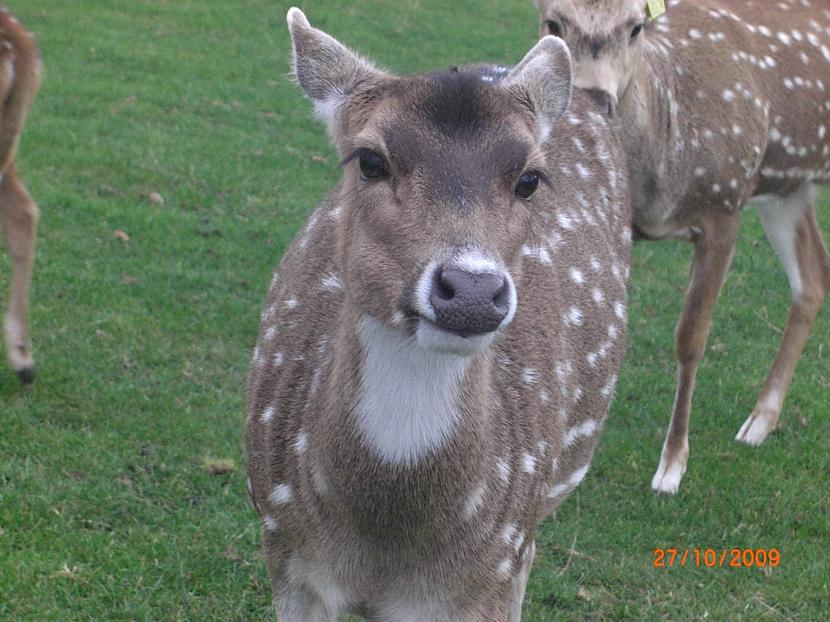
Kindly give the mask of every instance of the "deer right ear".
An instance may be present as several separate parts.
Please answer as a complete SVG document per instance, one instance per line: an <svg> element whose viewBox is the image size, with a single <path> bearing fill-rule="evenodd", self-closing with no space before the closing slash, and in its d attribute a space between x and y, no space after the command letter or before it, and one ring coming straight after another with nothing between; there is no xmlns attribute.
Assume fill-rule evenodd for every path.
<svg viewBox="0 0 830 622"><path fill-rule="evenodd" d="M369 62L348 49L331 36L311 26L303 12L296 8L291 8L287 15L287 21L292 40L293 53L292 66L294 75L306 94L312 102L318 116L325 121L330 132L334 133L338 114L349 95L358 86L383 77L384 73L376 68Z"/></svg>
<svg viewBox="0 0 830 622"><path fill-rule="evenodd" d="M538 122L540 142L544 142L549 138L551 130L555 124L567 111L570 105L572 90L572 69L571 56L566 44L560 38L549 35L542 38L504 80L502 84L516 94L521 100L529 105Z"/></svg>

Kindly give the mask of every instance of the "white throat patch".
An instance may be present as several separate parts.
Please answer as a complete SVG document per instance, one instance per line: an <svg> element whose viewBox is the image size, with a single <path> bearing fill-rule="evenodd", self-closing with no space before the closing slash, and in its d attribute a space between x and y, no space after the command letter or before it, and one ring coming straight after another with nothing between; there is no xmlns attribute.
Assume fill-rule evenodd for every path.
<svg viewBox="0 0 830 622"><path fill-rule="evenodd" d="M387 328L370 316L363 315L358 322L358 333L364 356L361 373L361 395L356 408L357 424L362 437L383 462L411 466L433 451L439 450L452 436L459 414L455 404L460 380L470 359L462 356L430 350L420 347L414 342Z"/></svg>

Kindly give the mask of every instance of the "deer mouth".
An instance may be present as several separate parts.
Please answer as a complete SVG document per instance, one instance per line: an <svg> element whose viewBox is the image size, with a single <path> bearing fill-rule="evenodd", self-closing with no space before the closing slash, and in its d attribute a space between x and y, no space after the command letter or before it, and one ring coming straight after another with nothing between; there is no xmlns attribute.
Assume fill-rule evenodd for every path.
<svg viewBox="0 0 830 622"><path fill-rule="evenodd" d="M435 322L420 315L416 320L414 332L416 344L420 347L438 352L460 356L472 356L484 352L490 347L498 332L497 330L485 333L471 333L463 331L448 330Z"/></svg>

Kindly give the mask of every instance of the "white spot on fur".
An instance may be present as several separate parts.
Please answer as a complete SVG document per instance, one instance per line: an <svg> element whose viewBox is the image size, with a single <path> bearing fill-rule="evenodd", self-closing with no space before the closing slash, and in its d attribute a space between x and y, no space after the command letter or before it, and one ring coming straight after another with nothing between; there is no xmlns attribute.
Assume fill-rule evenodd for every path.
<svg viewBox="0 0 830 622"><path fill-rule="evenodd" d="M294 449L298 456L302 456L306 453L308 446L308 434L302 431L298 436L294 444Z"/></svg>
<svg viewBox="0 0 830 622"><path fill-rule="evenodd" d="M280 505L288 503L292 501L294 496L292 487L287 484L277 484L269 496L271 502L276 505Z"/></svg>
<svg viewBox="0 0 830 622"><path fill-rule="evenodd" d="M580 424L573 427L568 430L563 441L564 448L567 448L576 443L581 438L594 435L597 429L597 422L589 418Z"/></svg>
<svg viewBox="0 0 830 622"><path fill-rule="evenodd" d="M323 288L331 290L340 289L342 288L342 282L338 275L333 274L329 274L324 277L322 284Z"/></svg>
<svg viewBox="0 0 830 622"><path fill-rule="evenodd" d="M552 499L561 496L567 492L574 489L584 478L587 473L590 464L587 464L576 470L564 481L551 487L547 496Z"/></svg>
<svg viewBox="0 0 830 622"><path fill-rule="evenodd" d="M574 487L578 486L584 479L589 469L590 464L585 464L585 465L574 471L568 479L569 484Z"/></svg>
<svg viewBox="0 0 830 622"><path fill-rule="evenodd" d="M471 492L466 501L464 506L463 513L464 518L468 520L472 518L475 513L477 513L483 502L486 490L486 486L484 482L480 482Z"/></svg>
<svg viewBox="0 0 830 622"><path fill-rule="evenodd" d="M260 419L262 423L268 423L273 417L275 413L275 407L272 405L265 408L260 415Z"/></svg>
<svg viewBox="0 0 830 622"><path fill-rule="evenodd" d="M581 326L583 323L583 317L582 313L580 309L576 307L571 307L566 313L564 318L567 323L573 326Z"/></svg>
<svg viewBox="0 0 830 622"><path fill-rule="evenodd" d="M524 472L530 474L535 473L536 467L536 458L532 455L528 453L524 453L522 461L522 467Z"/></svg>
<svg viewBox="0 0 830 622"><path fill-rule="evenodd" d="M314 489L318 495L323 496L327 494L329 490L328 482L321 468L318 464L313 464L311 468L311 472L312 484Z"/></svg>
<svg viewBox="0 0 830 622"><path fill-rule="evenodd" d="M618 378L617 374L612 374L606 383L603 387L600 392L604 397L609 397L613 392L617 382Z"/></svg>

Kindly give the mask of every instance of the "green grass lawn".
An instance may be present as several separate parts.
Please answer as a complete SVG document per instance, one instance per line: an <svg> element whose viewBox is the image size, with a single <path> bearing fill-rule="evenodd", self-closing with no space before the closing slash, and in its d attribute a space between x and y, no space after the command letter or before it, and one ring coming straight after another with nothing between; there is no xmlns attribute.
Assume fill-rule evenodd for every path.
<svg viewBox="0 0 830 622"><path fill-rule="evenodd" d="M199 0L18 0L9 7L38 37L46 65L45 80L22 140L19 168L42 213L31 317L38 377L33 387L21 387L8 367L0 367L0 620L272 620L271 596L258 541L258 525L246 498L241 437L247 364L256 336L259 309L272 269L308 213L339 177L337 158L298 89L286 79L289 51L284 2ZM673 329L685 284L691 248L680 243L640 244L635 251L631 295L631 342L616 401L590 474L582 486L542 528L525 606L527 620L825 620L830 596L828 557L830 546L830 304L821 313L792 385L781 430L759 450L737 445L732 439L752 407L778 344L788 305L788 287L754 213L748 213L730 279L722 297L699 380L691 427L692 457L679 495L657 498L649 488L670 414L674 385ZM515 63L536 39L535 13L530 1L481 0L460 6L437 0L310 0L302 5L313 22L396 72L417 71L481 60ZM652 548L669 547L779 547L781 566L767 574L757 569L653 569ZM0 300L7 301L9 261L0 257ZM205 464L214 459L231 460L236 469L213 475ZM819 212L824 231L830 233L830 205Z"/></svg>

